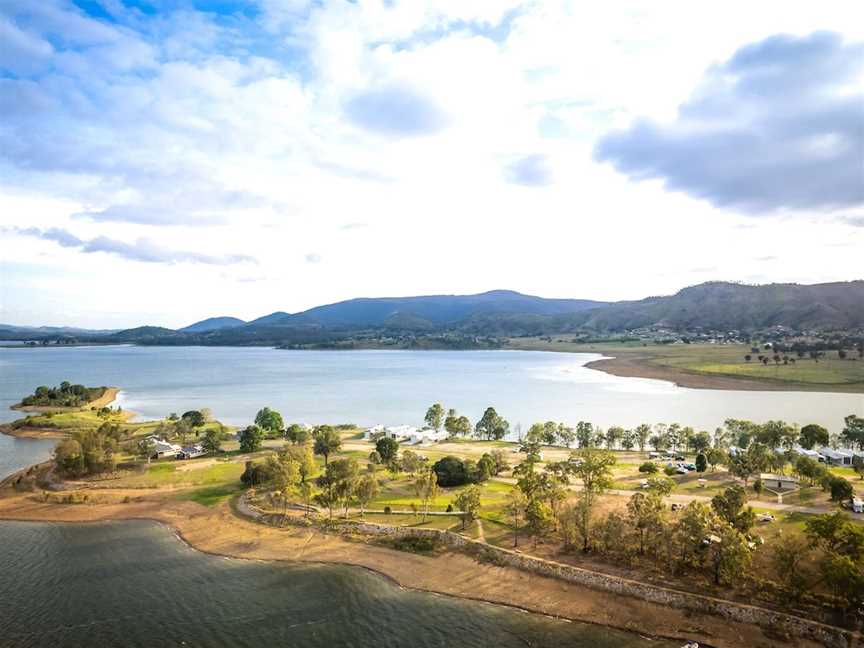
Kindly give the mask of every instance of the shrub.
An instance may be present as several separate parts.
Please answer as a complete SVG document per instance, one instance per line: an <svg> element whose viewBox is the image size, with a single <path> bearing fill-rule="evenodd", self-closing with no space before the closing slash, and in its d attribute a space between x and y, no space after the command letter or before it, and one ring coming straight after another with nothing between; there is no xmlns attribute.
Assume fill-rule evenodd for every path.
<svg viewBox="0 0 864 648"><path fill-rule="evenodd" d="M638 471L641 473L650 473L652 474L657 472L658 468L656 464L650 461L647 461L639 466Z"/></svg>
<svg viewBox="0 0 864 648"><path fill-rule="evenodd" d="M676 474L677 470L675 467L671 466L666 466L663 471L665 475L670 476L670 477Z"/></svg>
<svg viewBox="0 0 864 648"><path fill-rule="evenodd" d="M431 553L438 547L438 541L436 538L429 536L407 536L399 538L392 539L392 544L393 548L402 551L417 553Z"/></svg>

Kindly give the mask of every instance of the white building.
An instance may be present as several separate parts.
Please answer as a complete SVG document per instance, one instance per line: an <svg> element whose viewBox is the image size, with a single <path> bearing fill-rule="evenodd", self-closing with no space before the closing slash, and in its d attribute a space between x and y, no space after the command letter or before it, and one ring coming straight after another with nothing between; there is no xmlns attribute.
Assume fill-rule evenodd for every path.
<svg viewBox="0 0 864 648"><path fill-rule="evenodd" d="M797 454L808 457L814 460L819 461L823 461L823 457L818 451L811 449L810 450L799 447L795 447L794 450Z"/></svg>
<svg viewBox="0 0 864 648"><path fill-rule="evenodd" d="M853 452L851 451L839 449L835 450L824 446L819 452L824 458L825 463L837 466L851 466L853 462Z"/></svg>
<svg viewBox="0 0 864 648"><path fill-rule="evenodd" d="M799 479L795 476L771 474L767 473L762 473L760 476L763 486L771 490L787 490L799 488Z"/></svg>
<svg viewBox="0 0 864 648"><path fill-rule="evenodd" d="M409 439L411 435L418 432L417 428L409 425L391 426L376 425L367 429L364 433L364 439L373 440L386 436L400 442Z"/></svg>
<svg viewBox="0 0 864 648"><path fill-rule="evenodd" d="M409 444L416 444L433 443L443 441L447 439L449 435L445 430L437 431L431 428L425 428L421 430L417 430L409 435L407 442Z"/></svg>
<svg viewBox="0 0 864 648"><path fill-rule="evenodd" d="M160 458L177 456L183 449L178 445L169 443L162 439L154 439L154 452L156 456Z"/></svg>

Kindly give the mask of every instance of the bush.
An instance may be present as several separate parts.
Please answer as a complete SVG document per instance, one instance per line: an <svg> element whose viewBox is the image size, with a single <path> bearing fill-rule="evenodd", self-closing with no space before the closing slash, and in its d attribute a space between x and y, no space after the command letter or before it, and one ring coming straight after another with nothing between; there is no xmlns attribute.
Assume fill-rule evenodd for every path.
<svg viewBox="0 0 864 648"><path fill-rule="evenodd" d="M407 536L399 538L392 539L392 544L393 548L402 551L417 553L431 553L438 547L438 541L436 538L429 536Z"/></svg>
<svg viewBox="0 0 864 648"><path fill-rule="evenodd" d="M677 469L675 467L671 466L666 466L663 471L665 475L670 476L670 477L676 474L677 473Z"/></svg>
<svg viewBox="0 0 864 648"><path fill-rule="evenodd" d="M639 466L638 471L641 473L648 473L652 474L658 472L658 468L656 464L650 461L647 461Z"/></svg>
<svg viewBox="0 0 864 648"><path fill-rule="evenodd" d="M392 512L392 510L390 506L385 506L383 510L385 515L390 515Z"/></svg>

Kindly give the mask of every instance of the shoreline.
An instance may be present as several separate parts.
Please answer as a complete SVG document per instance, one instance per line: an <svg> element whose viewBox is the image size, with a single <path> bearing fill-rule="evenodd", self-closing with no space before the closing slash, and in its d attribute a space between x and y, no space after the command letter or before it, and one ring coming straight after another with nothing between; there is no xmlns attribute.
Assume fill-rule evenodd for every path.
<svg viewBox="0 0 864 648"><path fill-rule="evenodd" d="M683 388L728 391L762 391L807 392L863 394L861 389L858 385L814 384L761 380L751 378L693 372L652 363L649 359L642 357L613 356L585 363L586 368L624 378L641 378L665 381ZM573 353L588 353L588 351L574 351Z"/></svg>
<svg viewBox="0 0 864 648"><path fill-rule="evenodd" d="M274 528L242 518L228 501L212 508L188 501L148 498L148 494L137 493L138 501L121 504L125 491L115 494L119 502L95 504L57 504L41 502L33 493L3 495L0 499L0 520L58 523L76 523L148 520L166 525L184 542L196 550L210 555L240 559L333 564L364 568L380 575L403 588L502 605L552 617L609 627L642 635L676 641L694 640L719 648L747 645L769 648L792 645L807 648L818 646L814 641L770 636L757 626L728 620L720 616L678 609L629 596L590 588L554 578L482 562L460 552L448 551L441 555L429 556L398 551L360 539L346 539L334 533L327 534L316 528Z"/></svg>
<svg viewBox="0 0 864 648"><path fill-rule="evenodd" d="M115 401L120 393L121 389L117 387L107 387L103 395L84 406L73 408L59 408L47 406L21 406L17 404L9 407L12 410L38 414L51 413L79 412L97 408L106 407ZM0 433L16 438L45 439L61 440L69 437L69 433L59 428L24 427L14 428L11 423L0 423ZM135 417L136 413L129 411L123 411L124 421Z"/></svg>

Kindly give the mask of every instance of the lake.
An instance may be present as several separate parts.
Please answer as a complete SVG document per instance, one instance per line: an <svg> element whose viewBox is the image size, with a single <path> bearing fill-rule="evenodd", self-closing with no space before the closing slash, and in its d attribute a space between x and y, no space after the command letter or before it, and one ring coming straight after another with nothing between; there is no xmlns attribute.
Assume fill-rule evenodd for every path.
<svg viewBox="0 0 864 648"><path fill-rule="evenodd" d="M583 367L599 355L520 351L292 351L255 347L109 347L0 349L0 422L18 418L8 407L40 384L57 385L64 379L85 384L122 387L120 405L150 419L208 406L221 421L239 426L250 423L259 408L269 406L281 410L286 422L378 424L421 424L426 408L436 400L476 420L490 404L515 427L549 419L573 424L583 419L605 427L612 425L633 426L640 423L675 422L711 431L730 417L760 421L778 419L804 424L815 421L835 432L842 428L843 417L854 412L864 416L864 395L805 392L773 392L694 390L655 380L617 377Z"/></svg>
<svg viewBox="0 0 864 648"><path fill-rule="evenodd" d="M169 528L145 520L104 524L61 524L0 522L0 601L0 642L5 648L122 646L133 647L185 646L214 648L276 646L312 648L365 647L512 647L671 648L680 642L650 641L636 635L587 624L573 623L488 604L405 590L375 574L359 568L236 560L201 554L181 542Z"/></svg>

